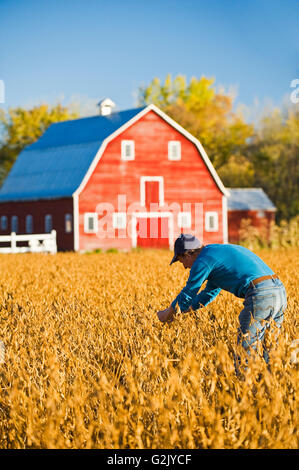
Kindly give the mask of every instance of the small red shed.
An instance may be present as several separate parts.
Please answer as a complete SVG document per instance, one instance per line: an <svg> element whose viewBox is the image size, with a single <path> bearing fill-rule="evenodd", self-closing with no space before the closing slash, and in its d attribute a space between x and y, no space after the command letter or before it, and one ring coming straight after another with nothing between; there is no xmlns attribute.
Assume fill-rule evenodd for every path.
<svg viewBox="0 0 299 470"><path fill-rule="evenodd" d="M249 220L251 225L257 229L262 234L267 237L268 235L271 222L275 222L275 216L276 208L262 188L229 188L228 206L228 237L229 243L238 243L240 240L241 221L245 219Z"/></svg>
<svg viewBox="0 0 299 470"><path fill-rule="evenodd" d="M227 226L227 198L228 194L200 142L171 118L154 105L112 113L113 102L104 99L100 104L100 115L52 124L39 140L21 152L0 191L0 235L14 231L20 233L42 233L56 229L58 249L81 251L114 248L127 250L133 247L163 247L172 248L175 239L181 232L193 233L204 243L224 243L228 241Z"/></svg>

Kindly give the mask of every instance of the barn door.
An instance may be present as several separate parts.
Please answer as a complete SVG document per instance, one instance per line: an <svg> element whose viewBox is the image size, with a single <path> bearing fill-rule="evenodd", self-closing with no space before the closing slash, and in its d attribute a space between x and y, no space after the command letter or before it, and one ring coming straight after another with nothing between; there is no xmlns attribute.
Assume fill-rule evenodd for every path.
<svg viewBox="0 0 299 470"><path fill-rule="evenodd" d="M147 210L150 210L150 204L159 204L159 181L145 181L145 203Z"/></svg>
<svg viewBox="0 0 299 470"><path fill-rule="evenodd" d="M156 217L141 217L137 218L137 224L136 228L137 232L137 247L160 248L169 248L169 217L158 216Z"/></svg>

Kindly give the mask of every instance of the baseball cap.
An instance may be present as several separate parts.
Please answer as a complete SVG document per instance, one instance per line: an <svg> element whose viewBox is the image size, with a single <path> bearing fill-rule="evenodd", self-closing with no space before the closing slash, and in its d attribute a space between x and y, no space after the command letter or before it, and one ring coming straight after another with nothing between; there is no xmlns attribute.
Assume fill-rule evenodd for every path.
<svg viewBox="0 0 299 470"><path fill-rule="evenodd" d="M170 265L175 262L178 261L178 256L183 254L186 250L200 248L202 245L200 241L193 235L189 234L181 234L176 240L174 246L174 255L170 263Z"/></svg>

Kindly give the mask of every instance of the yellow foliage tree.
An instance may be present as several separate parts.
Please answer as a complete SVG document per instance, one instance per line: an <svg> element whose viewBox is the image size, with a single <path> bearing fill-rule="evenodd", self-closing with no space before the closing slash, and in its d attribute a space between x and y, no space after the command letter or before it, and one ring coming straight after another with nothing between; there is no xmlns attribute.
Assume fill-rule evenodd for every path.
<svg viewBox="0 0 299 470"><path fill-rule="evenodd" d="M19 107L15 108L11 108L6 112L0 109L0 125L2 128L2 138L0 142L0 181L3 181L13 164L17 156L24 148L37 140L46 130L52 123L77 118L79 114L71 111L67 108L59 103L51 107L47 104L36 106L29 110Z"/></svg>
<svg viewBox="0 0 299 470"><path fill-rule="evenodd" d="M233 156L241 155L248 139L253 133L253 126L244 122L243 117L233 111L233 97L220 91L216 91L213 78L202 77L198 79L193 76L188 84L185 76L179 75L173 79L169 73L163 85L158 78L154 78L148 86L139 88L139 105L154 103L193 135L200 140L217 170L228 163Z"/></svg>
<svg viewBox="0 0 299 470"><path fill-rule="evenodd" d="M276 109L265 116L257 128L247 152L248 159L255 169L254 182L255 186L262 187L277 207L276 217L278 222L285 220L289 221L299 214L299 112L291 108L283 111Z"/></svg>

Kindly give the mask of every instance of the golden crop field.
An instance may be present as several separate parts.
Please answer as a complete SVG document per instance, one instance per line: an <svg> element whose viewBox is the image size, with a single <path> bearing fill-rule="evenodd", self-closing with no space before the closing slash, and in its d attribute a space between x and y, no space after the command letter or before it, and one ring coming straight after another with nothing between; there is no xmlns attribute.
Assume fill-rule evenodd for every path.
<svg viewBox="0 0 299 470"><path fill-rule="evenodd" d="M298 448L298 364L290 362L292 341L298 338L298 283L299 249L294 249L257 252L278 274L287 287L288 307L277 347L272 352L271 373L260 358L251 361L243 376L237 377L234 369L233 354L236 349L236 333L242 301L223 291L214 302L196 313L180 314L171 325L158 322L156 311L167 307L184 285L188 274L179 263L169 267L170 251L152 251L88 254L60 253L56 255L26 254L0 256L1 281L0 286L1 327L0 338L5 347L0 370L0 448L129 448L133 449L258 448Z"/></svg>

